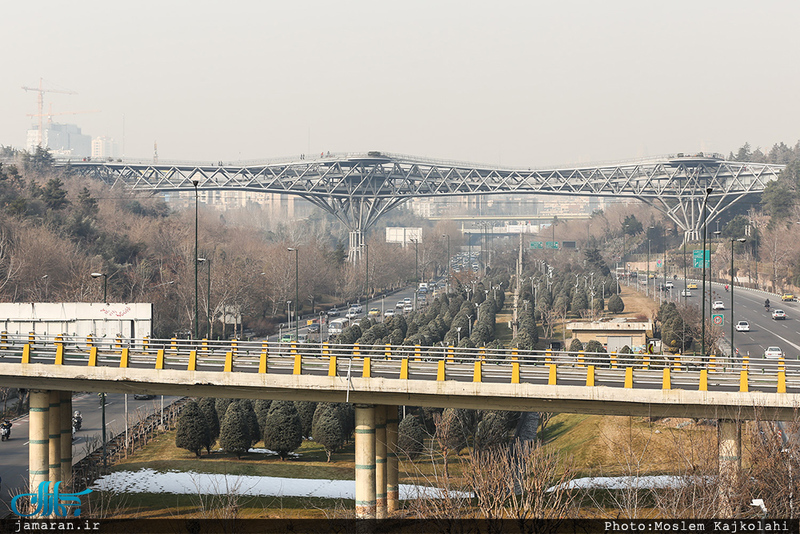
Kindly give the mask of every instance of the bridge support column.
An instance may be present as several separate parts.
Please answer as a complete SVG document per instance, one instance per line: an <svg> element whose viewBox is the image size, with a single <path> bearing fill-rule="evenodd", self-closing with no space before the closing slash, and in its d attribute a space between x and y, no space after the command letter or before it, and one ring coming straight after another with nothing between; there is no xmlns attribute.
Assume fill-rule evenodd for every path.
<svg viewBox="0 0 800 534"><path fill-rule="evenodd" d="M72 391L60 391L61 403L61 407L60 411L61 417L61 449L60 453L61 473L61 480L65 489L70 487L72 480Z"/></svg>
<svg viewBox="0 0 800 534"><path fill-rule="evenodd" d="M357 519L374 519L376 515L376 480L375 457L375 406L356 404L355 409L355 480L356 484L355 505L355 514Z"/></svg>
<svg viewBox="0 0 800 534"><path fill-rule="evenodd" d="M43 390L30 390L29 428L29 492L36 492L41 482L47 482L49 475L49 416L50 392Z"/></svg>
<svg viewBox="0 0 800 534"><path fill-rule="evenodd" d="M48 479L52 482L56 482L61 480L61 391L49 391L49 410L48 415L49 441L48 462L49 472Z"/></svg>
<svg viewBox="0 0 800 534"><path fill-rule="evenodd" d="M398 427L399 423L398 407L393 405L391 406L386 406L386 434L387 456L387 515L395 514L399 509L398 463L397 450Z"/></svg>
<svg viewBox="0 0 800 534"><path fill-rule="evenodd" d="M719 469L719 487L718 494L719 498L718 517L723 518L734 517L733 502L735 492L738 487L739 477L741 466L741 421L721 419L718 423L718 447Z"/></svg>
<svg viewBox="0 0 800 534"><path fill-rule="evenodd" d="M387 419L387 406L380 405L375 407L375 461L376 469L375 473L376 477L376 519L385 519L387 516L387 441L386 443L387 431L386 427Z"/></svg>

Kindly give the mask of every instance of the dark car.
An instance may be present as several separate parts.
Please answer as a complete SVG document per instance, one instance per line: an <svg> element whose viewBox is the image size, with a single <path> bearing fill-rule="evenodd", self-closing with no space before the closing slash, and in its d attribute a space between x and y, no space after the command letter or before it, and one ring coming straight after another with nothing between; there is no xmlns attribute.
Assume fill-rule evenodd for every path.
<svg viewBox="0 0 800 534"><path fill-rule="evenodd" d="M134 394L134 396L133 396L135 400L150 400L155 398L155 395L149 394Z"/></svg>
<svg viewBox="0 0 800 534"><path fill-rule="evenodd" d="M317 323L313 323L309 325L308 326L308 332L311 333L318 333L320 330L320 325Z"/></svg>

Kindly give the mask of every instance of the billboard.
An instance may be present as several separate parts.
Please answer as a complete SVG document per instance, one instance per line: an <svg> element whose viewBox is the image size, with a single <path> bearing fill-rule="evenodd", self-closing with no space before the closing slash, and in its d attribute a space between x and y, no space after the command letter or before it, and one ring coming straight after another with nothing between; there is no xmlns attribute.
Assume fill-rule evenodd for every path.
<svg viewBox="0 0 800 534"><path fill-rule="evenodd" d="M415 241L422 243L422 227L386 227L386 243L401 243L403 247Z"/></svg>

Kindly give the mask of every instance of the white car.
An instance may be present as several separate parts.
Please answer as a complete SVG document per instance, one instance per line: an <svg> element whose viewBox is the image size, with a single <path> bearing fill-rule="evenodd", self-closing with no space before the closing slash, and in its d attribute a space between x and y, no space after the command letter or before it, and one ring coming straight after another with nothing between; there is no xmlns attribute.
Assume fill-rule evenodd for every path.
<svg viewBox="0 0 800 534"><path fill-rule="evenodd" d="M721 301L714 301L712 305L712 309L715 310L724 310L725 308L724 303Z"/></svg>
<svg viewBox="0 0 800 534"><path fill-rule="evenodd" d="M746 321L739 321L735 326L735 330L739 332L749 332L750 330L750 326L748 322Z"/></svg>
<svg viewBox="0 0 800 534"><path fill-rule="evenodd" d="M403 308L405 304L403 300L397 301L396 308L402 309Z"/></svg>
<svg viewBox="0 0 800 534"><path fill-rule="evenodd" d="M346 314L345 315L346 318L351 319L358 317L359 313L355 308L350 308Z"/></svg>
<svg viewBox="0 0 800 534"><path fill-rule="evenodd" d="M782 357L783 355L781 350L780 347L772 346L773 347L768 347L764 354L765 359L766 358L771 358L776 359Z"/></svg>
<svg viewBox="0 0 800 534"><path fill-rule="evenodd" d="M395 311L390 309L385 311L384 314L385 317L391 317L395 315Z"/></svg>
<svg viewBox="0 0 800 534"><path fill-rule="evenodd" d="M413 305L411 304L406 304L404 307L404 311L405 313L409 313L413 311Z"/></svg>
<svg viewBox="0 0 800 534"><path fill-rule="evenodd" d="M674 286L673 282L668 280L665 285L666 288L668 289L672 289Z"/></svg>
<svg viewBox="0 0 800 534"><path fill-rule="evenodd" d="M683 289L681 293L681 296L686 297L691 297L692 295L692 294L691 290L687 289Z"/></svg>

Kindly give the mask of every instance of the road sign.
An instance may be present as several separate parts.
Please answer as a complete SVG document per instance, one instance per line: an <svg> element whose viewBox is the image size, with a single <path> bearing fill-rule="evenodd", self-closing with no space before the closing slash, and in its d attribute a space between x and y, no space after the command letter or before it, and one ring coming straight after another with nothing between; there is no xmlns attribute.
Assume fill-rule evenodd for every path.
<svg viewBox="0 0 800 534"><path fill-rule="evenodd" d="M693 251L693 268L703 268L703 250L697 249ZM705 264L706 268L710 268L710 250L705 250Z"/></svg>
<svg viewBox="0 0 800 534"><path fill-rule="evenodd" d="M532 241L534 242L530 242L530 249L543 249L544 247L542 242L538 241Z"/></svg>
<svg viewBox="0 0 800 534"><path fill-rule="evenodd" d="M545 242L545 248L550 249L558 249L559 247L559 243L557 242L552 241L550 242Z"/></svg>
<svg viewBox="0 0 800 534"><path fill-rule="evenodd" d="M712 314L711 318L714 325L720 326L724 324L724 316L721 314Z"/></svg>

